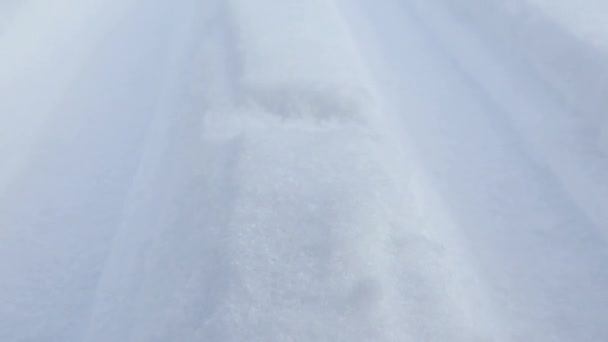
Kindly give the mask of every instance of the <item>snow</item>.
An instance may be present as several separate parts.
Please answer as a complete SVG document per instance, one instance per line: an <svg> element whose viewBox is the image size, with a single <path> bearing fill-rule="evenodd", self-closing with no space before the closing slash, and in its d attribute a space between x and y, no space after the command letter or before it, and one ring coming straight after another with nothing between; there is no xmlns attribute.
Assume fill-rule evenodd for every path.
<svg viewBox="0 0 608 342"><path fill-rule="evenodd" d="M357 52L350 38L349 33L332 2L323 0L278 2L273 0L252 2L245 0L234 0L229 2L228 10L234 21L234 36L238 62L240 67L239 84L246 93L247 100L281 116L313 116L323 119L330 117L345 117L360 115L368 94L362 78Z"/></svg>
<svg viewBox="0 0 608 342"><path fill-rule="evenodd" d="M574 33L578 38L592 42L599 48L608 49L608 24L605 19L608 14L608 5L604 2L597 0L587 0L576 2L561 0L557 1L539 0L532 0L531 3L539 8L547 15L560 23L568 30Z"/></svg>
<svg viewBox="0 0 608 342"><path fill-rule="evenodd" d="M181 0L175 1L27 0L0 3L0 323L0 341L8 341L600 341L608 340L607 311L608 163L608 61L603 43L608 40L600 2L472 0L309 0Z"/></svg>
<svg viewBox="0 0 608 342"><path fill-rule="evenodd" d="M520 2L517 10L509 18L499 14L505 12L504 6L461 6L456 9L459 16L464 16L465 20L487 28L475 39L454 38L453 42L466 43L473 47L482 44L489 46L488 52L502 57L504 64L498 65L492 61L493 56L478 54L474 58L469 54L460 52L460 62L466 68L477 68L473 78L484 85L492 101L502 103L505 113L530 147L529 152L535 154L535 158L547 164L558 181L602 231L606 234L606 213L604 199L608 194L608 182L602 181L603 175L607 172L605 142L607 97L603 96L608 88L608 59L604 58L602 51L593 48L585 42L570 35L563 28L548 20L543 14ZM551 118L547 119L547 112L551 112Z"/></svg>

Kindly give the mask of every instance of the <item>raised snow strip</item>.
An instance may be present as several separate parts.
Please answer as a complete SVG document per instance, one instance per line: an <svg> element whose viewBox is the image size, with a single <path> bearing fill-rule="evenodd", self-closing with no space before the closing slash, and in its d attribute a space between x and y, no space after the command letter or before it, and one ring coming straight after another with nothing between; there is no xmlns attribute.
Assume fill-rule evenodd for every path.
<svg viewBox="0 0 608 342"><path fill-rule="evenodd" d="M246 100L274 114L285 118L298 117L322 120L329 119L351 119L361 115L369 98L368 91L362 76L357 51L352 41L350 34L332 1L318 0L299 1L293 0L229 0L229 9L233 17L238 55L241 65L241 72L237 81L244 91Z"/></svg>

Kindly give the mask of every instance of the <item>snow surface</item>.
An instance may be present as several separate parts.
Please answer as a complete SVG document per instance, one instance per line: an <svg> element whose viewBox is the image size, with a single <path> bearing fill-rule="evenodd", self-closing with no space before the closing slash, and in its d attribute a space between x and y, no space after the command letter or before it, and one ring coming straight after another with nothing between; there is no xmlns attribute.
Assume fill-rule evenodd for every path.
<svg viewBox="0 0 608 342"><path fill-rule="evenodd" d="M608 100L608 63L602 2L474 0L178 0L170 2L158 0L8 0L0 4L0 341L70 342L161 341L608 341Z"/></svg>

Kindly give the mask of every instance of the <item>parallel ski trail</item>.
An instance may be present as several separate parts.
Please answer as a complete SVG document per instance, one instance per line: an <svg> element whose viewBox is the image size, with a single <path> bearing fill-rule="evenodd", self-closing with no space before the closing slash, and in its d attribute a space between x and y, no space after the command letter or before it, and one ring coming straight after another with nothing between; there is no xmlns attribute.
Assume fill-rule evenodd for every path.
<svg viewBox="0 0 608 342"><path fill-rule="evenodd" d="M360 10L373 14L368 16L374 42L364 28L359 30L363 45L369 47L368 58L382 87L383 95L399 109L396 120L402 122L402 134L409 137L466 240L477 263L480 275L502 323L509 327L503 336L507 340L529 339L538 340L580 340L601 341L607 334L600 312L607 302L602 290L608 283L608 274L603 266L608 258L603 240L593 223L556 179L553 173L536 154L531 154L527 142L505 119L503 111L516 109L495 101L486 91L505 81L484 64L461 63L463 56L480 56L485 53L479 46L451 43L459 29L439 5L414 1L406 5L386 2L386 7L361 5ZM563 327L564 320L582 328ZM481 84L476 72L486 72L482 78ZM392 17L388 11L402 13ZM449 49L464 49L453 52Z"/></svg>
<svg viewBox="0 0 608 342"><path fill-rule="evenodd" d="M99 12L99 19L90 21L88 42L74 41L87 48L77 49L79 59L73 64L62 67L70 71L71 78L60 73L57 86L61 90L51 104L46 103L46 94L41 94L45 108L30 107L28 103L15 106L15 112L2 112L10 120L10 116L47 114L48 119L38 127L16 126L17 132L36 128L37 133L30 147L18 151L25 157L19 172L11 178L0 194L1 259L0 268L2 275L0 299L0 339L8 341L27 340L62 341L80 340L101 272L114 234L121 219L122 208L137 167L137 162L144 144L144 136L155 108L155 101L163 85L163 75L171 44L172 30L163 25L163 20L171 20L171 12L152 7L144 8L135 1L123 3L110 12L106 8ZM41 84L42 91L48 80L43 78L55 74L52 69L45 73L30 75L33 84ZM58 55L67 54L65 63L74 62L69 52L52 50ZM36 103L39 94L30 94L29 102ZM39 65L30 61L33 69ZM27 69L13 70L25 73Z"/></svg>

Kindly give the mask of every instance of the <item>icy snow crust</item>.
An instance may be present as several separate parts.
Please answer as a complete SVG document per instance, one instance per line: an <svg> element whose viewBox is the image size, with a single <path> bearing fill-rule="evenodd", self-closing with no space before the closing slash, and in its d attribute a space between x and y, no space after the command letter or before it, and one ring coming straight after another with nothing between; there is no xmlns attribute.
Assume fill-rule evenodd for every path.
<svg viewBox="0 0 608 342"><path fill-rule="evenodd" d="M521 3L516 16L504 1L342 0L185 0L173 1L29 0L17 6L8 1L0 18L0 292L0 341L529 341L606 341L607 327L608 196L606 127L606 64L601 51L566 31L537 8Z"/></svg>

